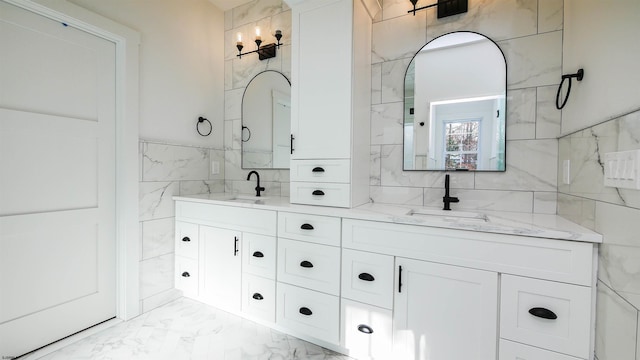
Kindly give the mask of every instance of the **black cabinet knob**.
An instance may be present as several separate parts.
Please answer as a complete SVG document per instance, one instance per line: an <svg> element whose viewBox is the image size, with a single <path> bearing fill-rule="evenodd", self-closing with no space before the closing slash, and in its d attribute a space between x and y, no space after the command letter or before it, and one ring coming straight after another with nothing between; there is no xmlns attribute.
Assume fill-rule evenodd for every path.
<svg viewBox="0 0 640 360"><path fill-rule="evenodd" d="M314 228L311 224L305 223L300 226L301 229L306 230L314 230Z"/></svg>
<svg viewBox="0 0 640 360"><path fill-rule="evenodd" d="M314 267L312 263L308 261L305 260L300 263L300 266L304 268L312 268Z"/></svg>
<svg viewBox="0 0 640 360"><path fill-rule="evenodd" d="M362 325L358 325L357 330L361 332L367 334L371 334L373 333L373 329L370 327L366 325L360 324Z"/></svg>
<svg viewBox="0 0 640 360"><path fill-rule="evenodd" d="M253 253L252 256L258 258L263 258L264 256L263 252L257 251Z"/></svg>
<svg viewBox="0 0 640 360"><path fill-rule="evenodd" d="M252 297L253 299L257 300L261 300L265 299L263 297L260 293L254 293Z"/></svg>
<svg viewBox="0 0 640 360"><path fill-rule="evenodd" d="M185 236L185 237L182 238L182 241L185 242L189 242L191 241L190 238Z"/></svg>
<svg viewBox="0 0 640 360"><path fill-rule="evenodd" d="M318 196L322 196L326 194L321 190L314 190L312 193L312 195Z"/></svg>
<svg viewBox="0 0 640 360"><path fill-rule="evenodd" d="M552 311L548 309L539 307L535 307L530 309L529 312L531 315L542 318L550 320L554 320L557 319L557 315Z"/></svg>
<svg viewBox="0 0 640 360"><path fill-rule="evenodd" d="M186 278L190 277L190 274L189 273L185 271L185 272L182 273L181 276Z"/></svg>
<svg viewBox="0 0 640 360"><path fill-rule="evenodd" d="M321 167L314 167L312 170L312 172L317 173L322 173L326 171Z"/></svg>
<svg viewBox="0 0 640 360"><path fill-rule="evenodd" d="M362 273L358 275L359 280L368 281L370 282L375 280L375 279L371 274L367 273Z"/></svg>
<svg viewBox="0 0 640 360"><path fill-rule="evenodd" d="M308 308L306 307L302 307L299 309L299 313L307 316L311 316L312 315L312 311Z"/></svg>

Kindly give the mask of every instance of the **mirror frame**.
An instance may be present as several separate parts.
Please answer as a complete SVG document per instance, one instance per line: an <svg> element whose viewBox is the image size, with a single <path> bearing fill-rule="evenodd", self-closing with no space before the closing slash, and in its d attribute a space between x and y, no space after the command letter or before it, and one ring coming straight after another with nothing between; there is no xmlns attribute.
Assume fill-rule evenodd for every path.
<svg viewBox="0 0 640 360"><path fill-rule="evenodd" d="M419 49L413 56L407 66L403 80L403 93L402 102L403 106L402 119L403 144L402 151L402 171L431 171L452 172L456 171L463 172L506 172L507 164L507 130L508 108L508 65L506 57L503 51L494 40L483 34L475 31L459 30L461 31L454 31L442 34L430 40ZM406 111L405 101L406 97L406 78L412 63L418 54L427 46L432 42L441 37L458 33L467 33L479 35L492 42L500 52L504 60L505 79L504 80L504 113L504 143L504 169L475 170L451 169L404 169L405 159L405 131L404 131ZM415 87L415 78L414 80L414 89Z"/></svg>
<svg viewBox="0 0 640 360"><path fill-rule="evenodd" d="M256 169L261 170L289 170L291 167L285 168L267 167L245 167L243 159L244 159L244 139L243 141L244 133L244 109L245 97L247 90L252 82L259 76L265 73L272 72L280 75L286 80L291 88L291 82L286 75L279 71L267 69L260 72L254 75L251 79L246 85L244 89L241 104L241 115L240 122L241 126L240 133L240 139L241 149L240 156L240 168L244 170Z"/></svg>

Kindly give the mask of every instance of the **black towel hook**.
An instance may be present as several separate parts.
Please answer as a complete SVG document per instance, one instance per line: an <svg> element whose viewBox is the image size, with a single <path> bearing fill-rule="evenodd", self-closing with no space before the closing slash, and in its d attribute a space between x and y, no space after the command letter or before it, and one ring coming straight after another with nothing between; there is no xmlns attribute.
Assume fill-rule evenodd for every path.
<svg viewBox="0 0 640 360"><path fill-rule="evenodd" d="M575 74L570 74L562 75L562 79L560 84L558 90L556 97L556 107L559 111L565 106L568 100L571 90L572 82L572 78L576 78L577 81L582 81L584 76L584 71L581 67ZM563 85L566 80L568 80L568 86L566 95L563 101L560 104L560 98Z"/></svg>
<svg viewBox="0 0 640 360"><path fill-rule="evenodd" d="M207 136L211 134L212 130L212 126L211 122L207 119L201 116L200 116L196 125L196 129L198 133L202 136ZM208 123L210 128L208 132L205 134L202 132L201 132L199 127L201 123L203 123L206 121Z"/></svg>

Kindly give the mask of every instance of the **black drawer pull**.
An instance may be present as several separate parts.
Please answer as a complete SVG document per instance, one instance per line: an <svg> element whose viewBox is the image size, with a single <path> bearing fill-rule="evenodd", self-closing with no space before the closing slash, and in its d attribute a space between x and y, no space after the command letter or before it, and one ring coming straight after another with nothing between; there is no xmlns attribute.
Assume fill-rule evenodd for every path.
<svg viewBox="0 0 640 360"><path fill-rule="evenodd" d="M367 273L362 273L358 275L359 280L368 281L370 282L375 280L375 279L371 274Z"/></svg>
<svg viewBox="0 0 640 360"><path fill-rule="evenodd" d="M258 251L254 252L252 256L258 258L263 258L264 256L262 252Z"/></svg>
<svg viewBox="0 0 640 360"><path fill-rule="evenodd" d="M300 266L306 268L312 268L314 267L312 263L310 262L305 260L300 263Z"/></svg>
<svg viewBox="0 0 640 360"><path fill-rule="evenodd" d="M531 308L529 311L530 314L534 316L546 319L553 320L557 319L557 315L552 311L548 309L544 308L534 307L536 308Z"/></svg>
<svg viewBox="0 0 640 360"><path fill-rule="evenodd" d="M265 299L263 297L260 293L254 293L252 297L253 299L257 300L261 300Z"/></svg>
<svg viewBox="0 0 640 360"><path fill-rule="evenodd" d="M301 229L306 230L314 230L314 228L311 224L305 223L300 226Z"/></svg>
<svg viewBox="0 0 640 360"><path fill-rule="evenodd" d="M312 172L317 173L319 172L322 173L326 171L321 167L316 167L312 169Z"/></svg>
<svg viewBox="0 0 640 360"><path fill-rule="evenodd" d="M358 325L357 330L361 332L367 334L371 334L373 333L373 329L370 327L366 325L360 324L362 325Z"/></svg>
<svg viewBox="0 0 640 360"><path fill-rule="evenodd" d="M185 272L182 273L181 276L186 278L190 277L190 274L189 273L185 271Z"/></svg>
<svg viewBox="0 0 640 360"><path fill-rule="evenodd" d="M185 237L182 238L182 241L185 242L189 242L191 241L190 238L185 236Z"/></svg>
<svg viewBox="0 0 640 360"><path fill-rule="evenodd" d="M306 307L302 307L299 309L299 313L307 316L311 316L312 315L312 311L308 308Z"/></svg>
<svg viewBox="0 0 640 360"><path fill-rule="evenodd" d="M312 195L318 196L322 196L326 194L321 190L314 190L312 193Z"/></svg>

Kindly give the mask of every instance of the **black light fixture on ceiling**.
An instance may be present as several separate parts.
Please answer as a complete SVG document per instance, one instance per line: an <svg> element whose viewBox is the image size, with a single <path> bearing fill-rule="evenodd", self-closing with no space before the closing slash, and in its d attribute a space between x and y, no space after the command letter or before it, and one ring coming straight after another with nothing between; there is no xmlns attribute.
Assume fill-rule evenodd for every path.
<svg viewBox="0 0 640 360"><path fill-rule="evenodd" d="M468 11L468 0L438 0L437 3L416 8L418 0L408 0L413 4L413 9L408 11L408 13L413 13L414 17L417 11L437 6L438 7L437 18L441 18L459 14L464 13Z"/></svg>
<svg viewBox="0 0 640 360"><path fill-rule="evenodd" d="M275 30L274 36L277 40L277 43L272 43L265 45L261 46L262 42L260 28L256 26L256 34L255 41L257 49L253 51L242 53L243 46L242 37L242 33L239 32L237 35L237 39L236 46L238 50L237 58L242 58L243 55L254 53L258 53L259 59L263 60L275 57L276 55L276 49L280 47L281 43L282 34L281 30Z"/></svg>

